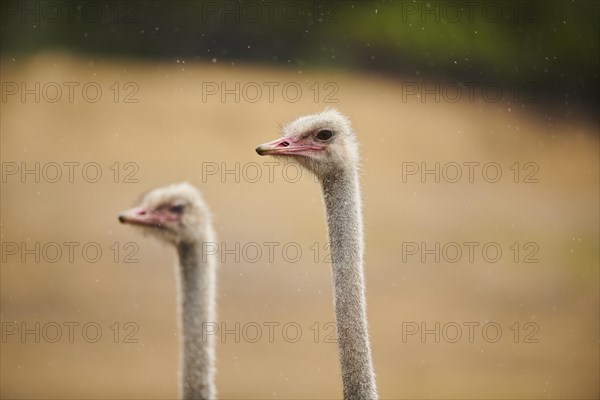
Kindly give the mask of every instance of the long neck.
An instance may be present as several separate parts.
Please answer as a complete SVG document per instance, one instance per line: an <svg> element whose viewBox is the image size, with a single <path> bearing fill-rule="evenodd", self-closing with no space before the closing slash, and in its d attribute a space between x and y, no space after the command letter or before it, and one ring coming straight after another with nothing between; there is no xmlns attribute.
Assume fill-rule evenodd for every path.
<svg viewBox="0 0 600 400"><path fill-rule="evenodd" d="M367 327L363 265L363 228L360 193L357 171L348 171L322 180L322 188L325 202L332 260L335 317L337 325L338 344L342 376L344 399L377 399L377 394Z"/></svg>
<svg viewBox="0 0 600 400"><path fill-rule="evenodd" d="M214 382L215 366L215 356L213 334L206 335L207 326L215 323L215 283L216 279L215 262L214 257L202 254L202 242L198 243L183 243L178 246L179 265L180 319L180 324L182 335L180 362L181 366L180 377L180 391L184 399L212 399L216 397L216 391ZM212 237L205 240L211 241Z"/></svg>

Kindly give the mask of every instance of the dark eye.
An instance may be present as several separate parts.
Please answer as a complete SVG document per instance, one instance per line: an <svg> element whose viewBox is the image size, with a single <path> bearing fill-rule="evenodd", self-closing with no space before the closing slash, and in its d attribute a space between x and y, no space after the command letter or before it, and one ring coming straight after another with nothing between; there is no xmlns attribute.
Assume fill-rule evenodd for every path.
<svg viewBox="0 0 600 400"><path fill-rule="evenodd" d="M179 204L171 206L169 210L174 213L178 214L182 214L184 210L185 206L182 204Z"/></svg>
<svg viewBox="0 0 600 400"><path fill-rule="evenodd" d="M316 136L317 139L320 140L326 141L330 139L333 135L333 133L331 131L327 130L321 130Z"/></svg>

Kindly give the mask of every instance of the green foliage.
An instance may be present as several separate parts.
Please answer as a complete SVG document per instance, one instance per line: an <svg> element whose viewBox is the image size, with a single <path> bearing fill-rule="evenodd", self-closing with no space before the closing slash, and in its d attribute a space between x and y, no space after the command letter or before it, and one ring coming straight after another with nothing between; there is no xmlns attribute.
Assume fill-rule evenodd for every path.
<svg viewBox="0 0 600 400"><path fill-rule="evenodd" d="M598 50L600 6L598 2L435 1L251 1L218 0L214 1L167 1L83 2L69 16L63 2L61 18L52 19L52 1L28 1L28 13L22 13L23 2L2 1L1 53L40 51L47 48L63 48L106 55L202 59L223 61L250 60L266 63L280 63L301 68L323 66L380 70L405 76L427 76L499 81L505 84L534 81L543 89L563 96L568 93L597 100L599 56ZM99 6L101 16L95 20L89 2Z"/></svg>

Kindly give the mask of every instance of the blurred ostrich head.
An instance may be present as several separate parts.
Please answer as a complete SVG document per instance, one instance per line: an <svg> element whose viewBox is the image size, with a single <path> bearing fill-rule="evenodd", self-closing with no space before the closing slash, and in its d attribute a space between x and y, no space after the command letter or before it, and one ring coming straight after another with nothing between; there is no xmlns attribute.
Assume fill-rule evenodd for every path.
<svg viewBox="0 0 600 400"><path fill-rule="evenodd" d="M259 145L256 150L259 155L269 155L289 157L294 159L307 169L316 175L321 180L332 177L342 172L358 168L359 158L358 145L349 120L335 109L327 109L320 113L301 117L289 123L283 128L281 137L270 142Z"/></svg>
<svg viewBox="0 0 600 400"><path fill-rule="evenodd" d="M141 227L145 233L153 234L165 241L177 245L184 243L192 243L201 240L207 228L210 224L210 216L207 208L198 190L188 183L179 183L152 190L143 196L138 206L120 213L118 218L121 223L125 223Z"/></svg>

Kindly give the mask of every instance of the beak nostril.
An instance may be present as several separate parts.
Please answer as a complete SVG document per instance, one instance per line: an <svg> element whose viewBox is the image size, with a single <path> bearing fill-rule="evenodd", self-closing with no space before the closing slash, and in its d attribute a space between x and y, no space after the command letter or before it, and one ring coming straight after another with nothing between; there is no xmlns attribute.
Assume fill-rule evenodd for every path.
<svg viewBox="0 0 600 400"><path fill-rule="evenodd" d="M286 141L282 141L284 142L281 142L281 146L286 147L290 146L288 145L290 144Z"/></svg>

